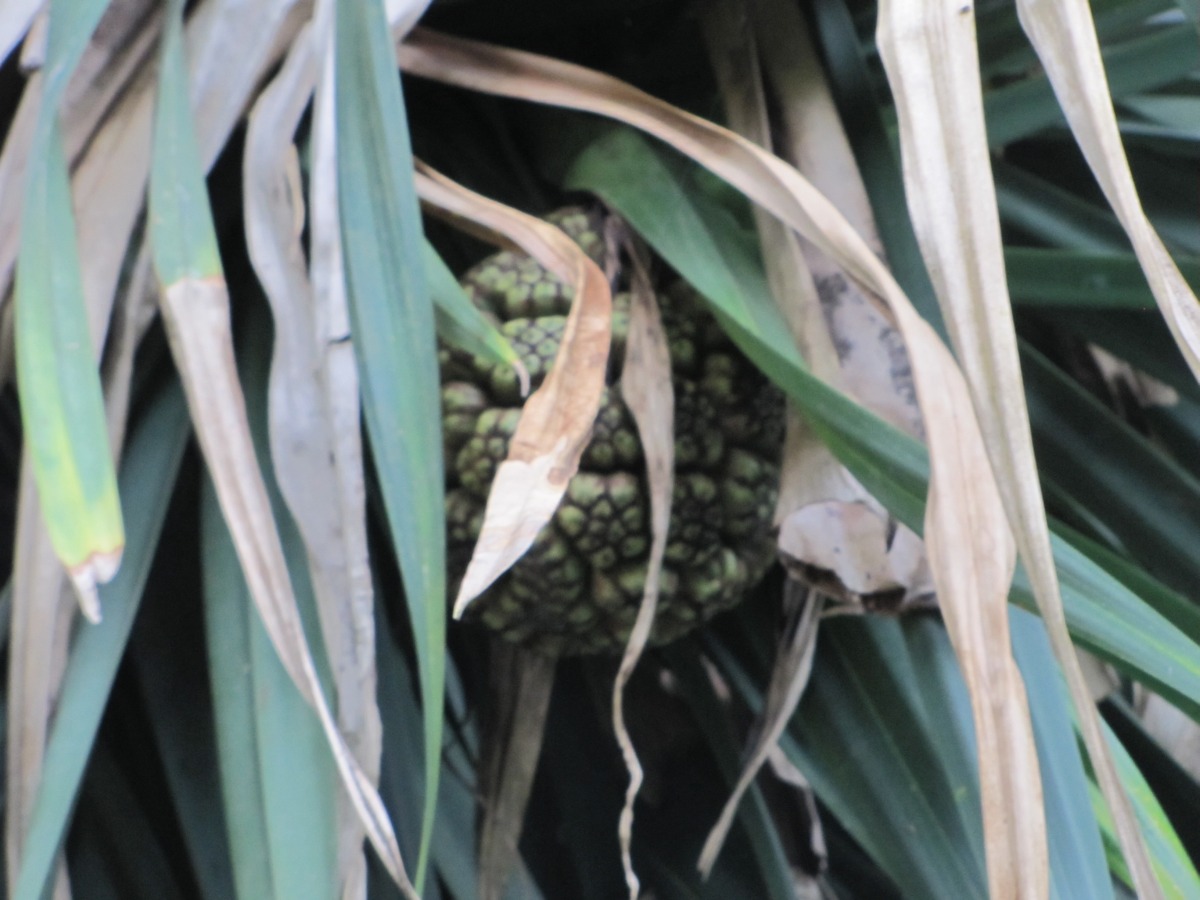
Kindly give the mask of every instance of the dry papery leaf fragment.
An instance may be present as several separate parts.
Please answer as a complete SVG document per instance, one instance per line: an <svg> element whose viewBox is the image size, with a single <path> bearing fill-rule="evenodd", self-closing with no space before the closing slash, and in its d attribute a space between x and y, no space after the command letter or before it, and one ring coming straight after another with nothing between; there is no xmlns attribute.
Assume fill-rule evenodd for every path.
<svg viewBox="0 0 1200 900"><path fill-rule="evenodd" d="M1119 780L1067 630L1036 467L1005 273L998 213L987 142L972 8L930 0L881 3L876 39L896 102L907 200L918 242L980 415L988 455L1056 657L1066 677L1092 764L1113 816L1121 846L1140 897L1161 895L1132 807ZM990 887L994 895L1045 896L1049 890L1048 855L1041 806L1027 802L1040 792L1031 736L1004 749L991 772L981 766ZM961 609L938 591L956 649L965 635L956 620ZM1080 4L1071 28L1091 30L1085 4ZM1007 620L996 613L990 620L1007 644ZM981 755L987 738L976 720ZM1043 47L1044 63L1071 68L1067 61L1048 61ZM1063 45L1049 51L1057 56L1070 49ZM1075 4L1049 4L1059 11ZM1096 71L1103 74L1097 49ZM1111 133L1119 151L1114 121Z"/></svg>
<svg viewBox="0 0 1200 900"><path fill-rule="evenodd" d="M618 824L618 834L625 877L631 900L637 900L641 886L633 867L631 851L634 805L644 774L625 723L624 691L649 639L654 622L671 513L674 478L674 399L669 348L655 294L646 268L635 247L629 255L633 271L631 282L632 301L624 364L621 378L622 394L634 420L642 444L647 470L651 516L651 545L642 599L614 682L612 702L613 726L630 778Z"/></svg>
<svg viewBox="0 0 1200 900"><path fill-rule="evenodd" d="M813 243L861 285L886 303L907 346L930 449L931 481L924 528L933 578L940 598L953 598L957 652L971 689L980 747L989 754L1004 743L1021 762L1022 788L1028 792L1036 785L1036 762L1023 687L1008 644L996 637L1007 634L1006 599L1015 564L1015 547L964 378L945 345L912 306L890 274L841 214L791 166L725 129L681 111L609 76L564 62L417 29L398 50L402 67L408 72L479 91L587 111L617 119L660 138L717 174ZM984 771L1001 782L984 786L985 796L1017 797L1040 806L1040 797L1012 789L1008 772L993 764ZM1021 836L1009 834L1006 841L1021 842Z"/></svg>
<svg viewBox="0 0 1200 900"><path fill-rule="evenodd" d="M499 465L488 499L481 532L454 605L454 616L460 616L469 603L519 560L554 513L578 467L600 405L611 339L612 292L603 271L559 228L468 190L419 163L415 185L422 201L439 212L467 222L504 243L513 243L574 289L574 299L552 368L540 387L525 402L505 460Z"/></svg>

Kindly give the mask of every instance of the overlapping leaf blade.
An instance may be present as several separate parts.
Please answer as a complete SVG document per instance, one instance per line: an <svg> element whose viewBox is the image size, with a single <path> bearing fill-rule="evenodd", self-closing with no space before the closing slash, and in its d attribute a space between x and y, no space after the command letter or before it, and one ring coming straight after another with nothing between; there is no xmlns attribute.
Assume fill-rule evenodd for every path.
<svg viewBox="0 0 1200 900"><path fill-rule="evenodd" d="M427 290L421 225L412 177L412 159L403 102L381 3L371 0L365 3L337 3L335 55L338 191L352 333L358 362L364 413L396 553L400 563L417 650L424 715L425 792L421 847L416 876L418 891L424 879L438 791L443 714L446 571L439 399L433 310Z"/></svg>
<svg viewBox="0 0 1200 900"><path fill-rule="evenodd" d="M748 355L790 394L854 474L907 525L920 528L927 473L925 451L918 443L810 376L779 338L783 331L756 326L746 308L754 303L756 315L769 316L773 306L762 287L765 283L751 243L731 225L737 220L688 178L686 166L673 165L643 140L630 135L580 156L567 179L570 185L595 191L624 215L644 238L710 301L714 311ZM1194 657L1200 648L1104 571L1060 539L1054 539L1055 555L1060 568L1069 624L1077 638L1128 670L1196 703L1200 698L1200 666ZM1027 581L1019 568L1012 597L1023 605L1032 604ZM614 159L618 151L632 155L633 161ZM737 257L732 267L722 260Z"/></svg>

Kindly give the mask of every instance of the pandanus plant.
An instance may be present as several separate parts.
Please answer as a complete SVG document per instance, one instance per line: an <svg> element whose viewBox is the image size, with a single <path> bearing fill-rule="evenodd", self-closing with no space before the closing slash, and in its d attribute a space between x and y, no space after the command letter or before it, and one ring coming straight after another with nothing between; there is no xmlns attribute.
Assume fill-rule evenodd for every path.
<svg viewBox="0 0 1200 900"><path fill-rule="evenodd" d="M7 505L5 876L10 897L403 897L1190 896L1200 894L1194 821L1200 681L1197 545L1200 337L1196 89L1200 47L1195 0L732 0L542 3L243 0L9 0L0 9L0 341Z"/></svg>

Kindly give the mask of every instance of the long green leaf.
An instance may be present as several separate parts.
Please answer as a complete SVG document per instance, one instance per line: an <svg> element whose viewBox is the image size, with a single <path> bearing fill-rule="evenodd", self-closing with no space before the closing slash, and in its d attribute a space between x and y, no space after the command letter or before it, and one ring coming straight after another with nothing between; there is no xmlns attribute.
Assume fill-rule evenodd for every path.
<svg viewBox="0 0 1200 900"><path fill-rule="evenodd" d="M1167 888L1166 896L1182 900L1200 895L1200 877L1153 792L1140 771L1121 742L1106 724L1105 731L1122 780L1128 787L1141 829L1145 837L1159 882ZM1127 884L1130 878L1124 867L1124 861L1113 847L1111 866ZM1106 806L1096 797L1097 816L1106 832L1112 829Z"/></svg>
<svg viewBox="0 0 1200 900"><path fill-rule="evenodd" d="M1173 452L1175 456L1188 470L1193 476L1200 477L1200 461L1195 460L1195 449L1200 443L1200 403L1189 397L1181 397L1177 403L1168 407L1152 408L1146 411L1153 432L1160 442Z"/></svg>
<svg viewBox="0 0 1200 900"><path fill-rule="evenodd" d="M425 272L431 297L435 305L436 328L439 338L457 348L481 357L494 364L511 366L519 364L519 356L499 330L470 299L435 249L426 240L424 247Z"/></svg>
<svg viewBox="0 0 1200 900"><path fill-rule="evenodd" d="M179 565L159 566L153 601L142 608L125 660L136 681L135 693L145 699L146 723L150 738L126 767L135 769L142 758L160 758L172 811L176 814L188 864L202 897L232 897L235 891L216 746L212 698L206 664L206 641L196 639L204 630L201 590L195 576L199 570L195 531L190 529L162 545L163 558L179 559Z"/></svg>
<svg viewBox="0 0 1200 900"><path fill-rule="evenodd" d="M206 627L224 802L238 896L283 900L331 897L337 893L336 822L333 799L336 785L332 762L319 723L282 666L251 601L210 482L206 479L202 503Z"/></svg>
<svg viewBox="0 0 1200 900"><path fill-rule="evenodd" d="M782 746L835 816L909 897L986 897L978 791L975 779L953 779L942 764L944 743L962 743L962 730L941 731L928 716L923 690L934 690L936 685L918 680L906 632L912 627L894 620L841 618L823 626L810 685ZM719 644L708 645L734 688L755 711L761 702L761 674ZM958 754L969 759L970 747L958 747ZM948 642L942 640L939 652L950 653ZM762 659L765 648L757 647L752 656ZM762 633L756 622L748 631Z"/></svg>
<svg viewBox="0 0 1200 900"><path fill-rule="evenodd" d="M1194 860L1200 853L1200 782L1166 749L1144 728L1140 717L1121 696L1113 694L1100 706L1106 720L1152 788L1185 848L1189 857Z"/></svg>
<svg viewBox="0 0 1200 900"><path fill-rule="evenodd" d="M161 285L167 287L188 278L199 279L223 277L214 224L203 177L191 108L182 32L183 3L179 0L169 0L166 11L158 86L159 93L154 125L154 152L150 185L152 218L149 224L156 275Z"/></svg>
<svg viewBox="0 0 1200 900"><path fill-rule="evenodd" d="M1112 896L1112 886L1100 833L1092 814L1089 782L1073 725L1073 714L1068 696L1042 624L1035 616L1029 613L1014 611L1010 618L1015 656L1024 678L1037 741L1039 767L1042 774L1051 862L1052 893L1061 900L1101 900Z"/></svg>
<svg viewBox="0 0 1200 900"><path fill-rule="evenodd" d="M1038 457L1044 474L1068 490L1121 540L1138 561L1165 583L1192 595L1200 585L1200 566L1195 551L1200 535L1194 511L1200 508L1200 482L1027 345L1022 348L1022 366L1025 371L1031 420L1034 424ZM1200 609L1180 624L1194 640L1200 640Z"/></svg>
<svg viewBox="0 0 1200 900"><path fill-rule="evenodd" d="M41 105L27 165L16 286L16 361L23 422L45 520L53 544L79 589L84 611L95 620L99 615L93 585L108 580L117 569L124 543L123 524L105 418L93 337L85 308L68 171L58 119L59 106L70 78L107 4L107 0L53 0L50 10Z"/></svg>
<svg viewBox="0 0 1200 900"><path fill-rule="evenodd" d="M122 897L154 897L163 900L183 900L184 894L166 852L166 848L131 782L129 769L123 766L115 748L102 738L93 748L87 777L83 785L77 812L80 829L95 835L115 893ZM76 896L91 896L91 884L81 879L73 882L72 887Z"/></svg>
<svg viewBox="0 0 1200 900"><path fill-rule="evenodd" d="M1093 204L1058 186L1003 161L997 161L993 169L1001 218L1005 226L1019 231L1029 238L1050 246L1086 252L1131 252L1129 242L1114 214Z"/></svg>
<svg viewBox="0 0 1200 900"><path fill-rule="evenodd" d="M352 332L358 364L365 416L395 550L400 563L419 664L424 715L425 787L421 848L414 882L419 892L424 882L437 799L443 722L446 569L438 373L432 305L427 291L421 223L412 178L412 155L394 53L379 1L337 3L335 57L338 194Z"/></svg>
<svg viewBox="0 0 1200 900"><path fill-rule="evenodd" d="M1159 28L1106 49L1104 59L1111 94L1115 98L1171 83L1184 77L1200 63L1200 45L1193 27L1183 24ZM1048 126L1063 122L1061 110L1046 77L1039 75L991 92L985 98L989 142L994 146L1000 146L1030 135Z"/></svg>
<svg viewBox="0 0 1200 900"><path fill-rule="evenodd" d="M1012 302L1036 307L1059 306L1110 309L1151 310L1157 307L1138 262L1132 253L1109 253L1018 247L1007 247L1005 251L1005 263ZM1181 271L1191 284L1200 285L1200 261L1181 261Z"/></svg>
<svg viewBox="0 0 1200 900"><path fill-rule="evenodd" d="M24 857L13 900L40 900L65 835L68 820L109 693L136 614L189 431L187 411L179 385L173 383L159 394L128 441L121 470L120 487L129 529L130 549L120 574L100 592L107 613L102 623L78 632L63 679L55 723L48 740L41 783L31 819Z"/></svg>
<svg viewBox="0 0 1200 900"><path fill-rule="evenodd" d="M204 607L222 791L238 896L283 900L334 896L338 888L336 791L336 773L321 726L278 658L256 611L212 487L207 477L201 499ZM249 317L240 370L247 397L246 407L259 464L265 479L310 645L322 647L305 546L272 477L266 431L269 355L254 351L270 345L270 333L262 314ZM315 658L327 694L331 687L323 654Z"/></svg>

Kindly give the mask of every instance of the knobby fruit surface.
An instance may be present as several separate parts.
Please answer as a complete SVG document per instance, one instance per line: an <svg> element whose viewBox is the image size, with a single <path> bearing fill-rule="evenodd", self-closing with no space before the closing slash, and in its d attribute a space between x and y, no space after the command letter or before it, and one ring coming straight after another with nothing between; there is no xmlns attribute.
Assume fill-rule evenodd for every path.
<svg viewBox="0 0 1200 900"><path fill-rule="evenodd" d="M656 294L670 350L674 395L675 475L671 517L652 643L667 643L738 602L764 573L776 554L771 521L777 496L783 432L783 397L728 340L689 285L677 280ZM467 619L481 622L507 639L552 655L619 652L628 638L642 595L651 542L647 478L638 431L622 396L621 374L629 320L630 294L614 293L613 340L603 398L589 445L557 511L524 557L468 608ZM444 347L440 351L447 488L446 506L452 580L460 581L479 533L489 490L518 421L523 400L514 370ZM472 301L493 318L523 360L536 390L554 361L572 299L570 288L526 255L505 250L486 259L463 276L462 283ZM601 265L604 253L599 213L572 207L549 217Z"/></svg>

